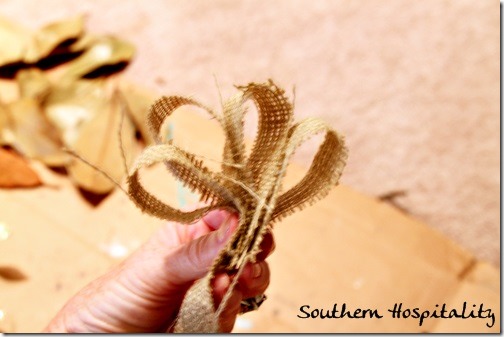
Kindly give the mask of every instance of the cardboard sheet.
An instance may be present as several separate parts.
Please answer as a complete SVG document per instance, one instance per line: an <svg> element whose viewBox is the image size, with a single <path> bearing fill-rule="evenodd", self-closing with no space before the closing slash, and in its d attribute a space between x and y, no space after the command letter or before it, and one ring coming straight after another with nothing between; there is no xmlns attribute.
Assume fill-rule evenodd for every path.
<svg viewBox="0 0 504 337"><path fill-rule="evenodd" d="M235 327L237 332L500 332L500 302L499 273L494 267L476 260L472 255L424 224L409 217L389 205L356 192L347 186L339 186L325 199L275 225L276 250L270 259L271 283L267 293L268 298L259 311L240 316ZM42 167L34 165L48 185L32 190L0 190L0 221L10 228L12 237L0 244L0 265L18 268L28 279L12 283L0 278L0 307L5 317L0 326L7 332L36 332L41 330L68 298L80 288L118 262L143 242L163 222L141 214L122 192L117 190L95 208L87 204L67 179ZM222 142L217 124L195 112L186 109L178 111L170 121L176 140L196 153L218 160ZM487 327L488 319L425 319L421 327L415 318L394 318L387 310L402 302L402 309L434 310L436 304L461 310L464 302L491 309L496 319L492 328ZM172 177L161 166L145 170L144 184L164 200L177 205L177 187ZM376 310L383 318L347 318L331 319L299 318L301 305L310 305L310 310L341 308L345 302L348 311L354 312L357 308ZM303 176L304 168L293 165L288 169L287 186Z"/></svg>

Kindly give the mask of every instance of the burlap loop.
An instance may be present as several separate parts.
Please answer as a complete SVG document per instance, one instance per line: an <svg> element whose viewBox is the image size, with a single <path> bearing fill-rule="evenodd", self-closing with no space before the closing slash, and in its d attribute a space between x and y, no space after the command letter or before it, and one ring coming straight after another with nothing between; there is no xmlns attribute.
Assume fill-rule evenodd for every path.
<svg viewBox="0 0 504 337"><path fill-rule="evenodd" d="M164 97L155 102L149 114L149 126L158 144L145 149L137 160L128 177L128 195L142 211L165 220L170 220L190 224L212 209L221 208L233 209L239 213L239 226L224 249L220 252L206 276L192 286L184 298L175 327L176 332L218 332L219 316L224 308L239 275L247 262L254 262L264 235L273 222L323 197L337 184L346 162L347 154L343 139L323 121L311 117L293 125L293 108L283 91L271 81L263 84L252 83L239 89L239 94L224 102L222 116L191 99L177 96ZM207 110L220 124L224 131L226 139L221 172L212 172L195 156L170 143L162 143L159 134L163 121L182 105L193 105ZM183 212L162 202L142 187L139 178L139 171L142 167L163 161L170 172L186 186L200 193L202 199L210 205L191 212ZM291 156L304 141L317 133L325 133L325 138L318 150L305 177L289 190L282 193L282 182ZM246 100L253 100L258 110L258 132L249 157L246 157L243 128ZM218 308L214 306L210 282L218 271L237 271L233 281Z"/></svg>

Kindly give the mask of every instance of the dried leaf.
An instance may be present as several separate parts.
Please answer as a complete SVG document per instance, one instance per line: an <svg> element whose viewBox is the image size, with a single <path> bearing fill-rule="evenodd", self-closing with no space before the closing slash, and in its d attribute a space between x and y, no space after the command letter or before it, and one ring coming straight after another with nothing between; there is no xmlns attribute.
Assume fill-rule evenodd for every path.
<svg viewBox="0 0 504 337"><path fill-rule="evenodd" d="M63 76L63 79L68 80L84 77L97 70L106 66L112 66L124 63L129 63L134 55L135 49L133 45L123 40L110 36L99 38L92 42L88 41L89 47L80 57L70 63Z"/></svg>
<svg viewBox="0 0 504 337"><path fill-rule="evenodd" d="M22 61L31 35L29 31L20 26L0 17L0 66L17 63Z"/></svg>
<svg viewBox="0 0 504 337"><path fill-rule="evenodd" d="M57 129L52 126L44 115L38 103L35 99L23 98L9 105L10 116L13 124L12 129L15 138L11 146L30 158L38 159L50 166L61 166L66 164L69 159L67 154L62 151L62 144L58 135Z"/></svg>
<svg viewBox="0 0 504 337"><path fill-rule="evenodd" d="M48 93L50 89L50 83L48 79L42 71L38 69L34 68L27 69L21 70L17 73L16 79L18 83L21 98L31 98L40 100L44 98Z"/></svg>
<svg viewBox="0 0 504 337"><path fill-rule="evenodd" d="M4 188L27 187L34 187L39 186L42 184L37 174L31 169L26 161L19 155L7 150L0 148L0 187Z"/></svg>
<svg viewBox="0 0 504 337"><path fill-rule="evenodd" d="M82 35L84 28L84 18L81 14L80 16L75 17L50 24L42 28L35 33L28 48L24 59L26 63L35 63L52 53L57 52L57 48L69 40L76 39ZM66 51L67 47L62 49Z"/></svg>
<svg viewBox="0 0 504 337"><path fill-rule="evenodd" d="M22 281L27 279L27 277L23 272L18 269L14 267L8 266L0 266L0 278L2 278L8 281Z"/></svg>
<svg viewBox="0 0 504 337"><path fill-rule="evenodd" d="M78 138L72 148L75 153L104 172L118 183L125 176L124 160L121 151L121 147L124 152L127 166L131 164L136 151L135 134L135 130L132 123L126 115L126 103L116 91L111 99L109 99L105 110L95 115L93 119L85 123L80 130ZM69 173L72 178L79 186L88 191L98 194L103 194L109 192L116 186L101 173L81 160L75 160L72 164L67 167ZM119 139L119 130L122 122L121 135L121 142Z"/></svg>
<svg viewBox="0 0 504 337"><path fill-rule="evenodd" d="M121 90L128 106L128 112L132 119L136 127L139 131L146 145L151 145L155 143L154 139L148 127L147 121L147 117L150 108L156 98L150 93L135 86L123 84L121 86Z"/></svg>

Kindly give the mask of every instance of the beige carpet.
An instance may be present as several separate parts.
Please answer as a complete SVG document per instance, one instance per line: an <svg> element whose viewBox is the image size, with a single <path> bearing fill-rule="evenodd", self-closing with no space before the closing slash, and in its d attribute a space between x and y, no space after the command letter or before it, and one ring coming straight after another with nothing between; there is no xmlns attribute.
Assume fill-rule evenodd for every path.
<svg viewBox="0 0 504 337"><path fill-rule="evenodd" d="M224 96L233 92L233 85L272 78L287 89L296 86L296 112L299 117L321 116L346 135L351 156L342 182L369 195L379 196L394 191L405 191L405 195L396 198L397 204L416 217L444 233L482 258L498 264L500 260L499 183L499 5L497 1L454 0L316 1L169 1L64 1L2 0L0 4L0 15L8 16L34 28L50 21L81 12L89 14L88 29L95 32L118 34L135 43L139 49L137 57L126 73L129 79L165 94L191 94L210 105L218 105L218 99L213 76L217 77ZM305 147L297 160L310 157L310 149Z"/></svg>

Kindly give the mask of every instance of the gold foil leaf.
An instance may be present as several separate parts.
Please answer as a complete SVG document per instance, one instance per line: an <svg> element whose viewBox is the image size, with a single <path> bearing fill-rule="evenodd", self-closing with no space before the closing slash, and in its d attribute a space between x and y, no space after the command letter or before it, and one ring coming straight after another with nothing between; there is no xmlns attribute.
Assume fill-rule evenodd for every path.
<svg viewBox="0 0 504 337"><path fill-rule="evenodd" d="M104 81L98 80L79 80L62 84L54 87L44 101L43 106L47 117L50 121L60 132L62 141L67 147L71 147L75 142L79 136L79 131L82 125L94 118L96 114L103 112L107 106L108 97Z"/></svg>
<svg viewBox="0 0 504 337"><path fill-rule="evenodd" d="M10 116L13 124L12 130L15 137L11 146L12 146L27 157L40 160L50 166L63 166L68 160L68 155L62 151L62 144L59 138L57 131L44 116L37 100L28 98L23 98L9 105Z"/></svg>
<svg viewBox="0 0 504 337"><path fill-rule="evenodd" d="M69 64L63 76L64 80L79 78L93 73L104 67L111 66L118 66L129 63L134 55L135 49L133 45L123 40L110 36L109 36L96 39L83 54Z"/></svg>
<svg viewBox="0 0 504 337"><path fill-rule="evenodd" d="M34 34L25 56L25 62L30 63L34 63L47 56L56 50L58 46L70 40L75 39L82 35L84 28L84 17L81 15L79 16L52 23L43 27Z"/></svg>
<svg viewBox="0 0 504 337"><path fill-rule="evenodd" d="M17 74L16 77L19 86L20 98L26 98L43 99L48 93L50 89L50 82L42 71L38 69L34 68L20 70Z"/></svg>
<svg viewBox="0 0 504 337"><path fill-rule="evenodd" d="M2 104L0 104L0 146L5 145L7 145L11 143L13 138L12 136L12 132L10 128L11 127L10 116L6 107Z"/></svg>
<svg viewBox="0 0 504 337"><path fill-rule="evenodd" d="M139 131L146 145L151 145L155 143L154 139L148 127L147 121L147 117L149 113L150 107L155 100L153 96L145 90L140 89L131 85L122 84L121 89L128 106L128 112L136 127Z"/></svg>
<svg viewBox="0 0 504 337"><path fill-rule="evenodd" d="M116 182L120 181L126 174L125 167L131 163L136 150L134 126L126 115L126 106L120 95L115 92L104 110L98 113L81 127L77 139L71 148L73 152L105 173ZM104 194L109 192L116 186L100 172L81 160L76 159L67 168L71 177L77 185L88 191L98 194ZM124 151L125 159L121 152Z"/></svg>
<svg viewBox="0 0 504 337"><path fill-rule="evenodd" d="M99 37L88 34L84 34L72 44L68 47L69 51L72 52L79 52L89 48L90 47L98 40L101 38Z"/></svg>
<svg viewBox="0 0 504 337"><path fill-rule="evenodd" d="M0 17L0 66L21 62L26 51L26 47L30 38L30 32L22 27L9 21L4 18Z"/></svg>

